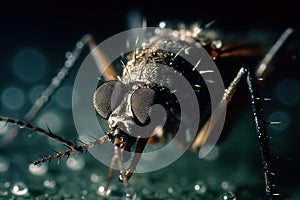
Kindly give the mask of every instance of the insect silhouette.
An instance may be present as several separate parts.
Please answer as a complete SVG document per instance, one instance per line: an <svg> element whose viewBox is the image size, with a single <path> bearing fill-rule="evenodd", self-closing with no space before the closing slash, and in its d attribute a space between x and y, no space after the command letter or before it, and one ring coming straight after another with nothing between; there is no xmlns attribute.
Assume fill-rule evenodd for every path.
<svg viewBox="0 0 300 200"><path fill-rule="evenodd" d="M175 91L165 87L165 83L172 83L173 79L165 76L166 70L159 65L165 65L172 69L176 77L183 76L192 87L199 102L199 107L203 116L197 122L199 126L195 137L190 145L186 138L179 138L178 144L184 147L188 145L190 149L197 152L209 139L217 122L212 120L212 116L222 116L224 109L231 100L242 79L247 79L247 83L258 137L263 166L266 191L267 196L272 199L278 195L274 188L273 175L271 167L271 159L269 150L268 137L266 133L264 117L261 104L261 99L256 88L255 78L260 80L265 77L271 60L293 31L289 28L285 30L256 68L240 68L231 80L226 83L228 87L219 98L219 103L215 110L211 110L211 103L208 89L206 86L207 82L214 82L214 79L205 79L205 74L215 73L213 70L196 70L201 60L197 61L194 65L187 61L182 54L192 56L197 53L187 47L194 41L206 50L217 65L222 65L225 57L234 55L243 58L245 51L239 49L238 54L235 48L230 48L214 34L208 25L202 29L196 25L190 28L180 27L176 36L165 32L163 27L156 29L161 30L148 38L139 38L136 43L135 50L122 56L123 74L118 76L116 70L110 66L104 71L101 67L101 63L105 57L97 48L93 38L89 35L84 36L78 43L71 56L49 86L45 90L29 112L24 117L24 121L1 117L0 121L14 124L34 130L57 140L68 147L67 151L48 156L34 162L36 165L76 153L82 153L94 147L108 141L112 142L114 146L114 155L111 160L111 165L107 179L106 192L113 177L115 166L119 165L120 173L119 179L123 182L125 187L128 188L128 182L136 169L146 145L160 143L166 143L177 134L180 123L184 124L184 129L188 130L191 119L187 116L181 117L182 111ZM42 107L46 104L48 99L61 84L81 52L84 45L89 45L96 62L100 67L103 77L106 81L98 86L94 93L93 104L99 116L107 121L110 130L103 136L83 145L78 145L56 134L50 130L45 130L30 123ZM158 104L166 110L165 124L161 125L151 126L153 119L149 113L152 106ZM15 127L4 141L5 143L18 134L19 129ZM130 165L126 170L123 162L130 160ZM138 132L138 127L146 127L143 133ZM178 90L185 91L185 85L181 85ZM190 98L188 91L185 98ZM252 56L248 51L245 54ZM172 48L172 52L167 50Z"/></svg>

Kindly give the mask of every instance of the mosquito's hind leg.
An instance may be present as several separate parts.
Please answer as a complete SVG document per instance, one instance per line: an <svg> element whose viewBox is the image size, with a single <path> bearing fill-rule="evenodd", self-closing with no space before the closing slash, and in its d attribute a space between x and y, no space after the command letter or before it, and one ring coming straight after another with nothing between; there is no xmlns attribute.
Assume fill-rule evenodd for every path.
<svg viewBox="0 0 300 200"><path fill-rule="evenodd" d="M257 136L259 143L260 155L261 153L263 167L265 184L265 188L267 196L272 200L274 196L278 196L280 194L275 193L274 189L275 185L273 180L274 178L274 173L272 172L271 163L271 156L269 148L269 144L268 137L266 129L266 123L264 119L263 107L262 106L261 102L262 100L259 95L256 89L256 85L253 80L253 76L250 71L251 70L248 70L247 75L247 81L248 87L252 109L252 113L253 113L256 130Z"/></svg>

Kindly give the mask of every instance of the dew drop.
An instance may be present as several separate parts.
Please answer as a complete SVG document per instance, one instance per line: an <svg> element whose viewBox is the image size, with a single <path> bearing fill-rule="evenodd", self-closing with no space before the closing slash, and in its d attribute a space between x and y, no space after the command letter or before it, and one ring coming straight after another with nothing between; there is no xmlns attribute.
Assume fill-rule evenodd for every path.
<svg viewBox="0 0 300 200"><path fill-rule="evenodd" d="M111 193L111 189L109 187L107 191L105 191L105 187L101 185L102 186L99 186L97 190L97 194L99 194L101 196L107 196Z"/></svg>
<svg viewBox="0 0 300 200"><path fill-rule="evenodd" d="M56 182L54 180L50 179L46 179L46 181L45 179L43 183L44 187L45 187L49 189L53 189L56 185Z"/></svg>
<svg viewBox="0 0 300 200"><path fill-rule="evenodd" d="M205 183L201 180L200 180L196 182L194 186L194 190L198 193L200 194L204 194L207 190L207 187Z"/></svg>
<svg viewBox="0 0 300 200"><path fill-rule="evenodd" d="M8 195L8 191L0 189L0 197L4 197Z"/></svg>
<svg viewBox="0 0 300 200"><path fill-rule="evenodd" d="M236 200L236 197L233 192L229 191L224 193L220 196L220 200Z"/></svg>
<svg viewBox="0 0 300 200"><path fill-rule="evenodd" d="M154 32L156 35L160 34L160 29L158 28L157 27L154 31Z"/></svg>
<svg viewBox="0 0 300 200"><path fill-rule="evenodd" d="M166 27L166 23L163 21L159 23L159 27L161 28L165 28Z"/></svg>
<svg viewBox="0 0 300 200"><path fill-rule="evenodd" d="M28 168L30 169L28 170L32 173L30 174L37 175L41 175L45 174L48 170L48 168L47 164L38 165L30 164Z"/></svg>
<svg viewBox="0 0 300 200"><path fill-rule="evenodd" d="M221 184L221 188L226 191L229 191L235 189L234 185L230 182L226 181L223 181Z"/></svg>
<svg viewBox="0 0 300 200"><path fill-rule="evenodd" d="M102 179L103 178L99 175L95 173L92 173L90 176L90 180L95 183L99 183Z"/></svg>
<svg viewBox="0 0 300 200"><path fill-rule="evenodd" d="M9 188L10 187L10 183L9 182L5 182L4 185L5 188Z"/></svg>
<svg viewBox="0 0 300 200"><path fill-rule="evenodd" d="M9 162L5 159L6 158L0 157L0 172L6 172L9 168L10 164L9 166Z"/></svg>
<svg viewBox="0 0 300 200"><path fill-rule="evenodd" d="M137 196L135 192L132 188L127 188L125 192L126 194L126 200L135 200Z"/></svg>
<svg viewBox="0 0 300 200"><path fill-rule="evenodd" d="M12 186L11 190L12 194L19 196L23 196L27 194L28 194L28 187L24 184L26 183L19 181L21 182L17 182L13 185Z"/></svg>
<svg viewBox="0 0 300 200"><path fill-rule="evenodd" d="M76 45L77 48L83 48L84 44L82 42L78 42Z"/></svg>
<svg viewBox="0 0 300 200"><path fill-rule="evenodd" d="M69 59L73 56L71 52L66 52L65 58L66 57L68 59Z"/></svg>
<svg viewBox="0 0 300 200"><path fill-rule="evenodd" d="M172 194L174 191L175 190L171 187L170 187L167 189L168 193Z"/></svg>
<svg viewBox="0 0 300 200"><path fill-rule="evenodd" d="M85 165L85 160L82 158L76 158L76 159L73 157L72 157L68 159L66 165L67 163L68 168L69 168L76 171L79 170L81 170Z"/></svg>

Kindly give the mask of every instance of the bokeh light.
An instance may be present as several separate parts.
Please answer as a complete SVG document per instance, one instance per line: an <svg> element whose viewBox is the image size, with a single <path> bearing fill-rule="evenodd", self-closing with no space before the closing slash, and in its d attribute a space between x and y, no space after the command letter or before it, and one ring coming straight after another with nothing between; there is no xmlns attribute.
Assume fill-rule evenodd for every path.
<svg viewBox="0 0 300 200"><path fill-rule="evenodd" d="M1 99L2 105L9 109L14 110L16 110L22 107L25 101L25 97L23 91L17 87L11 86L12 87L7 87L2 93L1 95Z"/></svg>
<svg viewBox="0 0 300 200"><path fill-rule="evenodd" d="M272 130L277 131L282 131L286 129L289 125L290 121L290 119L289 115L285 112L280 110L275 110L277 111L273 111L268 117L268 121L271 122L281 122L283 123L274 124L270 126Z"/></svg>
<svg viewBox="0 0 300 200"><path fill-rule="evenodd" d="M63 86L58 89L55 95L55 100L58 106L62 107L60 108L68 109L72 107L72 87L67 85L68 86Z"/></svg>
<svg viewBox="0 0 300 200"><path fill-rule="evenodd" d="M34 82L41 80L44 76L46 72L47 66L48 68L48 63L44 55L40 52L34 49L30 48L19 51L13 59L12 64L12 65L14 72L20 81L29 82L31 83Z"/></svg>
<svg viewBox="0 0 300 200"><path fill-rule="evenodd" d="M37 123L37 125L43 128L51 127L51 131L56 132L60 132L62 129L62 120L60 116L54 112L46 112L48 113L44 113L38 116Z"/></svg>
<svg viewBox="0 0 300 200"><path fill-rule="evenodd" d="M294 106L298 104L300 101L300 82L295 79L291 78L287 78L278 83L278 84L275 91L277 99L284 105Z"/></svg>

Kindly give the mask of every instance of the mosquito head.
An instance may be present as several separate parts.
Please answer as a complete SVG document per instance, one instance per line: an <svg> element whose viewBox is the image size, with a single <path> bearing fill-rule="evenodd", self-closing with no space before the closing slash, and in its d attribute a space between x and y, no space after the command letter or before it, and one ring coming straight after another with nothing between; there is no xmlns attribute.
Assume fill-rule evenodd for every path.
<svg viewBox="0 0 300 200"><path fill-rule="evenodd" d="M151 108L154 104L160 103L158 100L158 92L146 85L142 86L138 86L136 85L132 86L126 85L119 81L108 81L99 86L95 92L93 101L95 109L101 117L108 120L109 127L113 130L118 128L127 133L131 134L133 130L137 127L143 127L148 125L151 121L149 115Z"/></svg>

